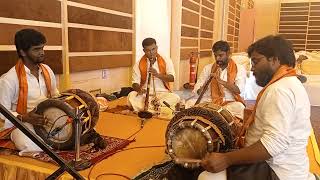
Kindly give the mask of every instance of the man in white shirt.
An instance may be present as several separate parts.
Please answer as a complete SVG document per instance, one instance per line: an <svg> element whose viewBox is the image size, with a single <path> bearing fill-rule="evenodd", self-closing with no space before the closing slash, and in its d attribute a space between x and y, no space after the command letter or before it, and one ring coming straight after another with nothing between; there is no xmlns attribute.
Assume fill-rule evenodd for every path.
<svg viewBox="0 0 320 180"><path fill-rule="evenodd" d="M17 32L15 36L15 43L19 59L16 65L10 69L7 73L3 74L0 79L0 103L20 119L31 131L35 132L33 126L34 125L39 125L41 126L47 123L45 117L35 113L35 108L39 103L48 98L58 95L59 93L57 89L55 75L49 66L42 64L44 60L44 51L43 49L46 42L45 36L39 32L32 29L24 29ZM19 129L15 129L11 134L11 138L17 148L21 151L40 151L41 149L22 133ZM14 125L6 119L4 128L9 128ZM6 118L2 115L0 115L2 119Z"/></svg>
<svg viewBox="0 0 320 180"><path fill-rule="evenodd" d="M162 57L157 51L158 47L157 48L156 40L152 38L147 38L142 41L143 50L145 54L133 67L132 82L132 86L134 90L128 96L128 104L133 107L134 111L138 112L144 110L145 100L145 96L149 75L149 71L152 76L150 78L150 96L149 100L151 101L150 106L148 109L155 110L154 103L156 103L154 100L155 92L159 105L163 105L163 101L165 101L173 108L180 100L179 96L171 92L169 83L174 81L175 74L173 64L171 59Z"/></svg>
<svg viewBox="0 0 320 180"><path fill-rule="evenodd" d="M218 41L212 46L212 51L215 57L216 61L215 63L212 63L205 66L200 75L194 88L193 93L197 93L199 95L202 93L205 85L210 79L211 76L214 76L211 81L203 95L201 102L210 102L221 105L226 105L226 108L230 111L236 116L242 119L243 115L244 103L242 98L240 95L244 90L246 77L246 73L245 68L241 65L235 63L230 57L230 48L229 44L225 41ZM187 108L193 106L198 99L191 99L185 103Z"/></svg>
<svg viewBox="0 0 320 180"><path fill-rule="evenodd" d="M258 95L256 104L252 116L246 121L236 144L243 148L225 153L210 153L202 160L201 165L207 170L201 174L198 179L202 180L207 179L226 179L231 180L235 179L284 180L299 180L314 179L313 175L309 175L309 161L306 148L311 129L310 116L310 105L307 94L303 86L296 76L296 72L294 68L296 60L292 50L292 45L280 36L267 36L251 45L248 49L248 53L252 61L252 70L258 85L264 87Z"/></svg>

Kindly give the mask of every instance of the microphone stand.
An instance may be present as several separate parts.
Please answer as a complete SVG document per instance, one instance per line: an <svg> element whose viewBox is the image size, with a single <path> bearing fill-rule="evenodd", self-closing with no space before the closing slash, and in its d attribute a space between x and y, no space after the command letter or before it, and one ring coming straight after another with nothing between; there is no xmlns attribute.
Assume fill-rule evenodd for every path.
<svg viewBox="0 0 320 180"><path fill-rule="evenodd" d="M67 163L60 157L45 143L36 135L31 131L19 120L9 111L1 104L0 105L0 113L3 115L20 130L37 145L55 161L59 164L60 168L57 170L52 174L45 179L49 180L53 180L57 179L60 175L66 171L76 179L79 180L85 180L76 170Z"/></svg>
<svg viewBox="0 0 320 180"><path fill-rule="evenodd" d="M86 169L92 165L92 164L90 161L84 160L80 158L80 147L81 141L82 125L81 118L84 113L85 110L81 111L80 111L78 107L75 110L75 116L74 120L75 124L75 158L73 161L74 168L77 170L82 170Z"/></svg>

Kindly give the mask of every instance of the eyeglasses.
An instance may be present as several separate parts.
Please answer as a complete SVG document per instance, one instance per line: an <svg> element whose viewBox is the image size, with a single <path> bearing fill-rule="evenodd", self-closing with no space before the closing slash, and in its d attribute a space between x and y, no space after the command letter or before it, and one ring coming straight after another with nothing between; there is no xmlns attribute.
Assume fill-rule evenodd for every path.
<svg viewBox="0 0 320 180"><path fill-rule="evenodd" d="M255 58L251 58L251 62L252 66L256 66L260 61L261 63L261 59L266 58L265 56L260 56L262 57Z"/></svg>

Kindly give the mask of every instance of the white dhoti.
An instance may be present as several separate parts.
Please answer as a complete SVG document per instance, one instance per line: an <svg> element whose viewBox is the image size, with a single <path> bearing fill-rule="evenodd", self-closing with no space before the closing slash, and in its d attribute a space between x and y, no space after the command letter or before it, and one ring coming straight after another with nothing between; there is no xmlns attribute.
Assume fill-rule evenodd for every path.
<svg viewBox="0 0 320 180"><path fill-rule="evenodd" d="M13 141L16 147L20 152L19 151L19 155L21 155L21 153L35 151L42 151L42 149L35 144L31 139L26 136L23 132L16 128L16 129L13 130L10 136L12 141ZM29 123L24 123L25 126L31 131L35 134L36 134L33 126ZM39 135L38 137L40 138Z"/></svg>
<svg viewBox="0 0 320 180"><path fill-rule="evenodd" d="M133 91L128 94L127 104L134 109L135 112L143 111L144 110L145 102L145 94L139 95L138 94L136 91ZM168 92L157 92L156 96L160 103L160 106L165 107L164 101L168 103L172 109L175 109L176 104L179 102L180 102L180 97L176 94ZM149 96L149 105L154 98L154 95L153 94ZM155 110L151 109L150 110L151 105L150 104L149 109L151 112Z"/></svg>
<svg viewBox="0 0 320 180"><path fill-rule="evenodd" d="M212 173L205 171L204 171L198 176L198 180L227 180L227 177L226 170L216 173Z"/></svg>

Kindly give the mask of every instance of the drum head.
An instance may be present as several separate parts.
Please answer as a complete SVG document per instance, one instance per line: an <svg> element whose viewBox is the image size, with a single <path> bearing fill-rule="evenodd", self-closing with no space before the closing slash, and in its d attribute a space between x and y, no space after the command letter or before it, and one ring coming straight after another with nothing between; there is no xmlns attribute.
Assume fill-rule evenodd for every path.
<svg viewBox="0 0 320 180"><path fill-rule="evenodd" d="M42 102L38 105L37 109L37 113L45 116L49 121L47 125L41 126L35 126L35 132L50 146L56 149L61 150L72 149L74 146L74 123L67 123L68 119L75 116L75 112L73 108L68 104L60 100L56 99L49 99ZM58 133L52 136L50 133L59 127L64 127Z"/></svg>
<svg viewBox="0 0 320 180"><path fill-rule="evenodd" d="M167 128L166 134L167 150L169 154L176 162L180 161L177 163L189 168L194 168L199 166L199 164L193 163L185 163L179 159L195 159L200 160L204 157L206 153L211 152L223 152L233 147L233 138L232 133L227 120L219 112L215 110L210 108L206 108L197 106L182 111L175 115L170 122Z"/></svg>
<svg viewBox="0 0 320 180"><path fill-rule="evenodd" d="M56 98L48 99L40 103L37 107L36 113L43 115L47 118L49 123L43 126L35 126L35 132L49 145L56 149L61 150L66 150L74 148L74 142L75 136L74 131L75 127L75 123L72 122L76 115L76 108L81 106L83 107L87 107L87 109L83 110L84 116L82 120L88 118L85 122L83 120L81 136L85 133L94 128L99 118L99 107L94 97L90 94L86 92L79 89L71 89L67 91L62 93L61 92L62 96ZM65 100L69 97L74 97L67 100ZM59 131L55 134L54 131Z"/></svg>

